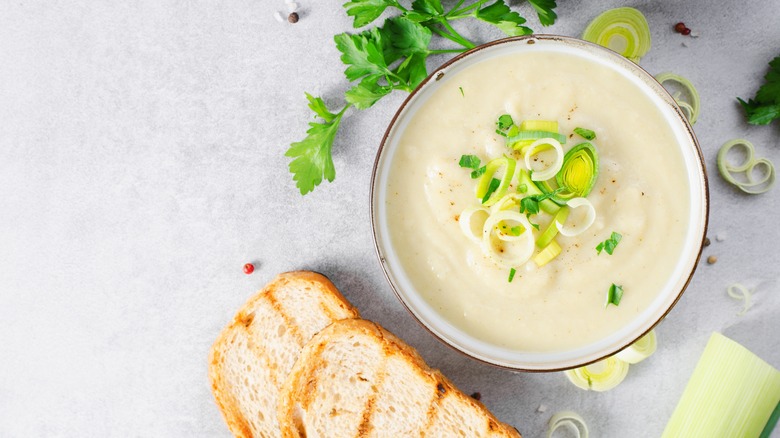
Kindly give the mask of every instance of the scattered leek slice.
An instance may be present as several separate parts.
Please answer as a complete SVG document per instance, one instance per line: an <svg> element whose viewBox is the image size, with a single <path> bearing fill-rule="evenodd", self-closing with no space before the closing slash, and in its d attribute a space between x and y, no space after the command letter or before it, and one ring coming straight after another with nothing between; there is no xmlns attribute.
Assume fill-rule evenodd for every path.
<svg viewBox="0 0 780 438"><path fill-rule="evenodd" d="M537 120L526 120L521 123L516 132L512 133L507 141L507 145L515 150L519 150L524 154L526 148L536 140L546 137L551 137L556 139L564 145L567 138L559 133L559 126L557 121ZM527 132L523 134L524 138L519 137L522 132ZM527 134L532 132L535 134ZM511 138L516 136L516 138Z"/></svg>
<svg viewBox="0 0 780 438"><path fill-rule="evenodd" d="M561 235L568 237L577 236L586 230L595 222L596 214L595 209L591 203L585 198L580 197L571 199L567 203L567 205L572 211L579 208L585 208L586 210L585 216L581 223L567 224L568 220L564 223L557 221L555 221L556 226ZM570 215L567 219L571 219Z"/></svg>
<svg viewBox="0 0 780 438"><path fill-rule="evenodd" d="M621 7L606 11L595 18L587 27L583 33L582 39L604 46L622 55L636 63L648 52L651 46L651 35L647 21L641 12L636 9L628 7Z"/></svg>
<svg viewBox="0 0 780 438"><path fill-rule="evenodd" d="M619 359L631 364L635 364L640 362L650 356L656 351L657 345L656 336L654 330L651 331L631 345L626 348L615 355Z"/></svg>
<svg viewBox="0 0 780 438"><path fill-rule="evenodd" d="M546 247L535 256L533 258L534 262L540 267L544 266L555 258L560 254L562 250L559 244L553 239Z"/></svg>
<svg viewBox="0 0 780 438"><path fill-rule="evenodd" d="M718 333L713 333L664 431L662 438L681 437L691 438L728 437L758 437L771 417L774 410L780 401L780 372L737 343Z"/></svg>
<svg viewBox="0 0 780 438"><path fill-rule="evenodd" d="M742 310L736 316L741 316L745 314L748 310L752 306L751 295L750 291L743 285L739 283L735 283L727 287L727 292L729 296L740 301L744 301L744 306Z"/></svg>
<svg viewBox="0 0 780 438"><path fill-rule="evenodd" d="M590 141L594 140L596 138L596 134L594 131L587 129L579 127L578 127L573 130L573 131L580 136Z"/></svg>
<svg viewBox="0 0 780 438"><path fill-rule="evenodd" d="M553 434L558 428L563 427L569 428L573 433L576 438L589 438L589 432L586 424L583 418L577 413L570 411L563 411L553 415L548 422L548 428L547 438L552 438Z"/></svg>
<svg viewBox="0 0 780 438"><path fill-rule="evenodd" d="M563 371L568 379L575 385L583 389L601 392L606 391L615 387L623 381L627 374L629 368L629 364L613 356L595 363L571 370Z"/></svg>
<svg viewBox="0 0 780 438"><path fill-rule="evenodd" d="M525 195L529 196L541 195L545 193L539 188L537 184L532 181L529 172L522 168L519 173L519 187L526 187ZM540 208L548 214L555 214L559 211L561 207L550 199L545 199L539 202Z"/></svg>
<svg viewBox="0 0 780 438"><path fill-rule="evenodd" d="M556 181L559 187L563 187L565 189L552 198L554 200L564 200L564 202L572 198L579 197L586 197L592 190L598 177L599 165L598 155L595 149L591 143L585 142L574 147L565 154L562 167L556 175Z"/></svg>
<svg viewBox="0 0 780 438"><path fill-rule="evenodd" d="M764 193L771 189L775 182L775 170L772 162L766 158L754 159L755 149L751 142L744 139L734 139L724 144L721 148L718 154L717 159L718 168L723 178L729 183L735 186L744 192L750 194L759 194ZM730 151L736 147L741 147L744 151L745 157L744 162L737 164L731 163L727 157ZM746 181L737 180L734 176L735 173L744 173ZM760 179L755 179L754 174L756 171L760 172L764 175Z"/></svg>
<svg viewBox="0 0 780 438"><path fill-rule="evenodd" d="M483 205L487 206L491 206L506 194L506 193L515 173L516 161L508 157L504 156L492 160L487 164L485 173L481 176L477 186L476 193L477 198L483 199ZM494 175L501 167L505 168L503 176L497 189L486 199L484 199L488 193Z"/></svg>
<svg viewBox="0 0 780 438"><path fill-rule="evenodd" d="M524 158L525 164L527 169L532 170L531 163L531 158L538 150L541 151L552 148L555 152L555 158L553 162L545 168L539 171L533 170L531 173L531 181L545 181L555 176L562 167L564 159L564 155L560 141L553 138L542 138L529 145L525 153Z"/></svg>
<svg viewBox="0 0 780 438"><path fill-rule="evenodd" d="M518 211L510 210L501 210L490 215L483 226L482 248L483 252L494 261L508 267L513 267L521 265L530 259L534 251L535 243L534 237L531 231L532 226L526 217ZM519 235L515 236L501 232L501 223L505 225L513 221L521 226L523 231ZM494 242L497 238L501 242Z"/></svg>
<svg viewBox="0 0 780 438"><path fill-rule="evenodd" d="M655 76L656 80L662 85L666 82L675 82L679 84L688 95L690 102L681 99L681 92L674 93L673 97L680 107L686 112L686 116L691 125L695 124L699 116L700 104L700 98L697 90L689 80L679 75L668 72Z"/></svg>
<svg viewBox="0 0 780 438"><path fill-rule="evenodd" d="M462 233L475 243L481 243L482 237L482 231L486 220L490 213L486 208L480 207L468 207L459 216L458 220Z"/></svg>
<svg viewBox="0 0 780 438"><path fill-rule="evenodd" d="M559 232L557 227L556 222L565 223L568 216L569 210L567 207L561 207L559 211L555 215L553 219L547 227L542 233L537 240L536 244L539 248L543 248L547 246L555 237Z"/></svg>

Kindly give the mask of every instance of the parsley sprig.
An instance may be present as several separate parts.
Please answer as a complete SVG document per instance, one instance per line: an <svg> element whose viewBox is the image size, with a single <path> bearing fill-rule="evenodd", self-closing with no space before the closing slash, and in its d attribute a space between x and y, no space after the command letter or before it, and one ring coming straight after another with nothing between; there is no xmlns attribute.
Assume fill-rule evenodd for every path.
<svg viewBox="0 0 780 438"><path fill-rule="evenodd" d="M746 103L741 97L737 99L745 110L748 119L748 123L756 125L766 125L776 119L780 119L780 55L769 62L770 70L764 77L765 83L761 86L753 99L749 99Z"/></svg>
<svg viewBox="0 0 780 438"><path fill-rule="evenodd" d="M344 73L348 81L355 84L345 94L345 105L337 112L330 111L321 98L306 94L310 108L323 122L311 122L305 140L291 144L285 155L291 158L289 169L301 194L308 194L325 179L331 183L336 176L331 153L333 144L343 116L349 108L366 109L395 90L411 92L427 77L426 60L432 54L459 53L477 46L453 28L452 21L469 18L491 24L510 36L526 35L533 32L525 25L526 19L510 9L503 0L495 0L489 5L487 0L478 0L465 4L465 0L457 0L447 11L440 0L414 0L408 8L396 0L351 0L343 5L348 16L352 17L354 27L359 28L371 24L389 8L398 10L401 14L388 19L380 26L356 34L342 33L333 37L346 68ZM527 0L537 12L541 25L553 24L557 16L554 10L557 0ZM430 48L433 34L456 43L458 47L447 49Z"/></svg>

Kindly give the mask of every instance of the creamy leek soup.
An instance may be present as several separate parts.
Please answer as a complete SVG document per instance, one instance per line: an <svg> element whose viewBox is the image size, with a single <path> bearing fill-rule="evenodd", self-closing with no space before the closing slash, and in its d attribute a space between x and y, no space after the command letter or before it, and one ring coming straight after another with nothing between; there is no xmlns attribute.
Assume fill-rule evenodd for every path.
<svg viewBox="0 0 780 438"><path fill-rule="evenodd" d="M390 237L407 276L428 303L455 326L477 338L502 347L530 352L558 351L581 347L609 336L646 309L666 284L681 252L688 224L690 203L688 181L681 152L664 117L639 87L613 69L575 54L535 51L494 57L448 75L406 126L390 165L386 207ZM506 193L517 193L517 200L530 194L518 175L526 167L521 153L508 147L506 138L497 132L497 119L507 113L516 124L527 121L558 121L558 132L564 137L563 153L585 141L574 128L592 129L596 136L591 142L598 155L598 177L586 198L595 212L595 219L584 231L570 237L559 233L554 238L562 252L542 265L532 258L513 267L488 255L477 238L470 238L458 223L462 213L483 203L476 196L477 181L461 163L463 155L478 157L482 164L505 155L517 160L515 174ZM519 232L531 232L537 241L554 217L544 212L529 214L522 214L540 229L518 227ZM532 159L531 170L540 171L555 160L553 150L543 150ZM587 213L573 208L564 224L586 227ZM611 254L595 249L611 237L613 232L622 236ZM605 305L617 285L624 291L618 303ZM535 247L534 258L542 250Z"/></svg>

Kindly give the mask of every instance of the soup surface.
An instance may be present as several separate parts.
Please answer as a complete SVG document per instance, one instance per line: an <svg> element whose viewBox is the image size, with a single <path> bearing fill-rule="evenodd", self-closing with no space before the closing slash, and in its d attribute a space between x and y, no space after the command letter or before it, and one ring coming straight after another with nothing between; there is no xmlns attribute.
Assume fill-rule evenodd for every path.
<svg viewBox="0 0 780 438"><path fill-rule="evenodd" d="M572 53L532 52L494 57L448 75L406 126L390 165L386 204L390 236L405 271L425 300L451 323L471 335L501 347L526 351L554 351L581 347L608 336L648 307L669 279L682 249L690 214L688 182L681 152L663 115L637 85L609 67ZM484 255L479 245L463 235L457 219L464 209L481 205L475 194L475 182L458 163L463 154L477 155L484 162L510 152L503 137L496 133L496 119L507 113L519 124L523 120L558 120L560 133L568 137L577 126L593 130L600 163L598 180L587 198L596 209L596 221L580 236L555 238L563 249L559 256L540 268L532 260L518 267L511 283L507 280L510 270ZM597 253L596 247L615 231L623 236L613 254ZM611 284L622 285L624 293L618 306L604 304ZM563 145L564 152L584 140L574 136ZM545 228L544 218L530 218Z"/></svg>

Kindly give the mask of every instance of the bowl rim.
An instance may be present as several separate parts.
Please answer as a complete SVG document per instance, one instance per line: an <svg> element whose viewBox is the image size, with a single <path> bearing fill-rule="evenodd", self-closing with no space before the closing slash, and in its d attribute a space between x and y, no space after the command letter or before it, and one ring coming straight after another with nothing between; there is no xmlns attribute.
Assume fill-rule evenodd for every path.
<svg viewBox="0 0 780 438"><path fill-rule="evenodd" d="M469 358L501 369L534 373L555 372L586 366L612 356L640 339L660 324L677 304L690 283L699 265L708 231L710 208L710 191L706 163L698 140L686 116L669 92L648 72L638 64L607 48L578 38L552 34L534 34L530 35L503 38L482 44L460 54L445 62L434 70L408 95L397 109L387 127L377 150L371 177L369 202L370 210L369 214L371 223L374 248L385 278L397 299L412 316L416 322L443 344ZM631 64L642 74L658 85L657 89L662 99L671 105L676 115L683 123L686 135L692 140L697 167L696 173L702 183L702 210L704 214L701 239L690 272L671 303L648 327L637 336L628 336L626 341L618 343L617 349L611 348L603 354L594 359L568 366L558 367L539 367L529 368L493 362L472 353L436 333L410 306L399 291L390 274L379 241L377 203L377 180L380 162L393 129L406 108L424 87L431 81L439 81L450 66L471 55L498 45L524 42L531 45L538 41L552 41L567 44L578 44L612 57L624 66ZM490 344L486 341L479 341Z"/></svg>

